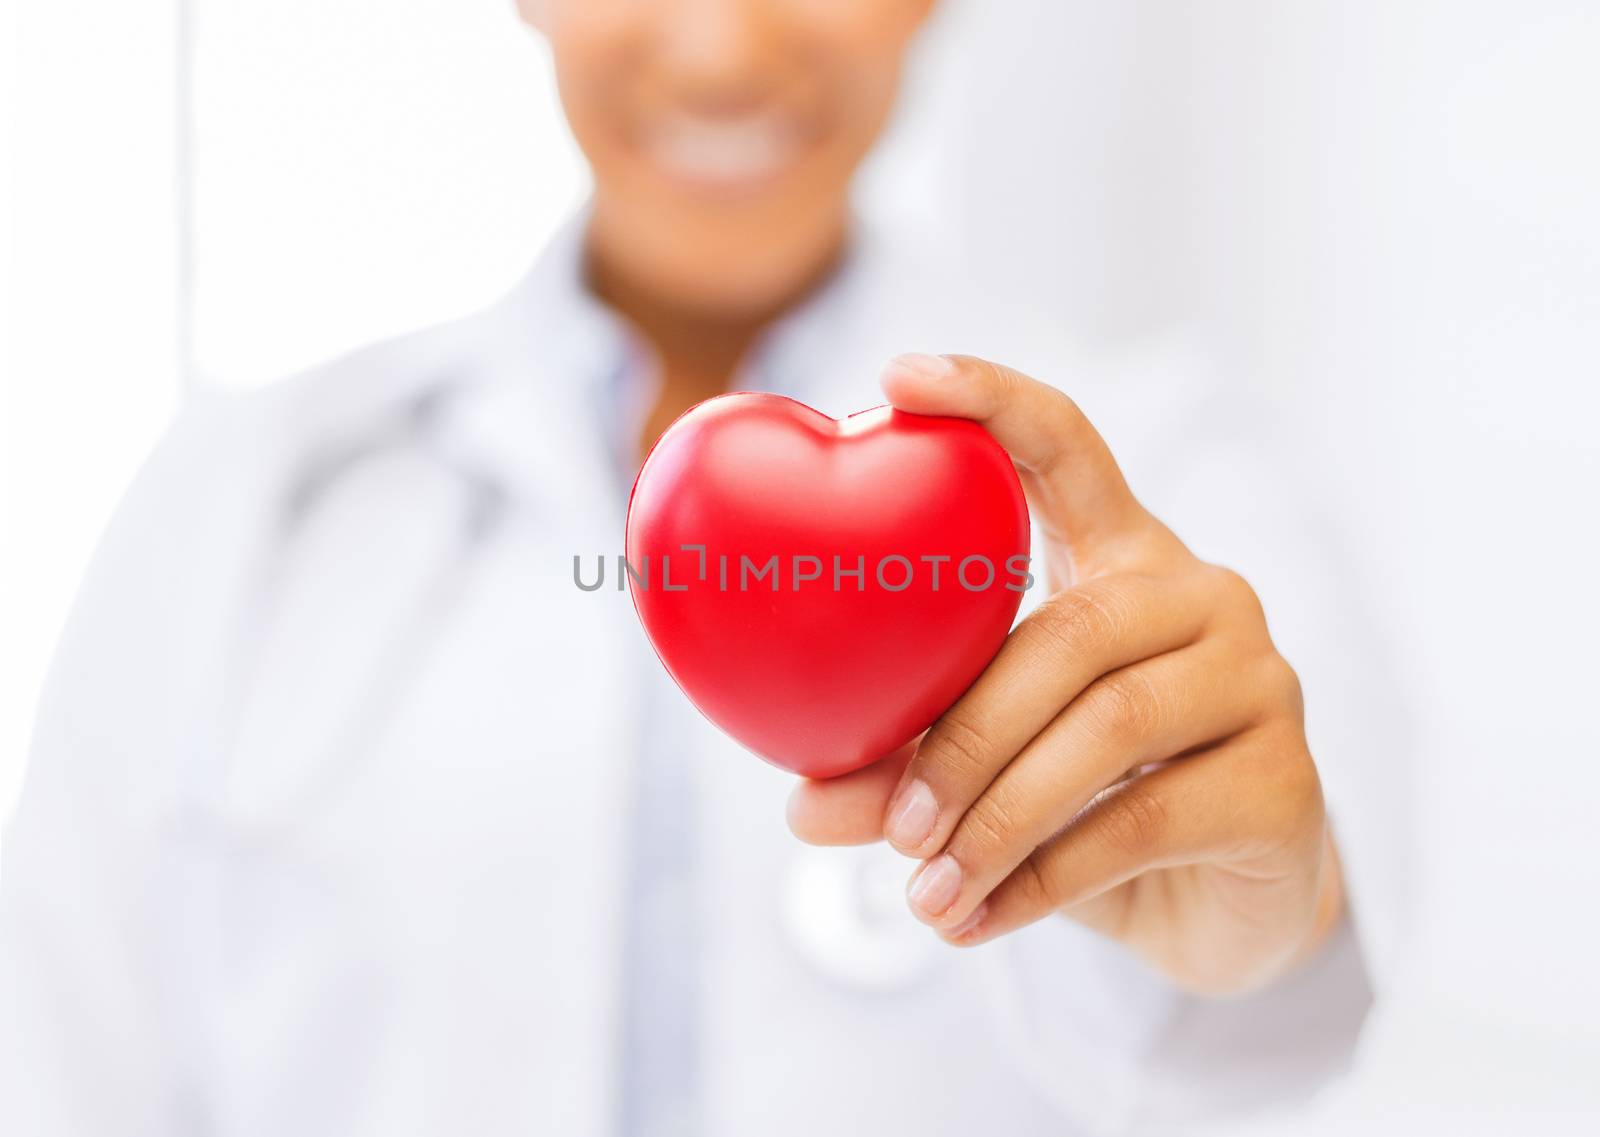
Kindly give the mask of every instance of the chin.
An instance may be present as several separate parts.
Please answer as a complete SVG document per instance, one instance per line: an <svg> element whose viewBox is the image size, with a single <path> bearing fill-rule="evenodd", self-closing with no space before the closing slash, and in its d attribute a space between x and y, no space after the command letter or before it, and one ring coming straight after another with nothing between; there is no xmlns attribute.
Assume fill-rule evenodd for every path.
<svg viewBox="0 0 1600 1137"><path fill-rule="evenodd" d="M817 277L837 251L843 212L838 202L797 204L791 194L774 200L752 197L737 201L697 201L680 208L659 210L658 249L673 266L680 283L674 290L686 303L745 313L770 312L795 296L796 290Z"/></svg>
<svg viewBox="0 0 1600 1137"><path fill-rule="evenodd" d="M606 204L605 238L615 260L627 262L635 283L672 298L685 307L731 317L772 314L821 274L838 249L847 212L848 182L829 161L795 161L771 168L665 166L633 155L603 169L598 195Z"/></svg>

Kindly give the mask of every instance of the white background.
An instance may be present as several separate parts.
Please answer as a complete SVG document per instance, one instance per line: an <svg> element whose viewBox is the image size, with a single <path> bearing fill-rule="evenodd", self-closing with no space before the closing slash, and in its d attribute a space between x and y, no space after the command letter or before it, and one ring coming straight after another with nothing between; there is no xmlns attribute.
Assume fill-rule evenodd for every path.
<svg viewBox="0 0 1600 1137"><path fill-rule="evenodd" d="M1091 340L1135 343L1179 330L1315 429L1328 488L1357 522L1356 543L1383 583L1383 618L1418 701L1422 953L1349 1091L1323 1108L1329 1133L1422 1099L1451 1114L1450 1129L1504 1129L1496 1111L1544 1111L1533 1131L1568 1132L1577 1107L1595 1108L1600 809L1596 571L1600 506L1600 5L1550 0L1377 3L994 0L950 6L928 45L900 134L866 181L870 209L935 217L975 272L1027 283ZM20 40L4 105L12 140L4 398L5 516L0 648L0 814L19 780L28 710L77 575L116 495L186 382L256 383L372 338L473 308L508 284L583 191L583 174L557 116L546 57L503 0L335 0L157 6L85 1L15 8ZM186 38L194 67L175 67Z"/></svg>

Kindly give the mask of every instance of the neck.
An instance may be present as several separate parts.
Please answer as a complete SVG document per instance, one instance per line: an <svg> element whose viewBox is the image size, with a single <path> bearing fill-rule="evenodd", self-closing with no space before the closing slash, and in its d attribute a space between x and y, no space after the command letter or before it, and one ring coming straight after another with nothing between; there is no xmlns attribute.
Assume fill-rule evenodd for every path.
<svg viewBox="0 0 1600 1137"><path fill-rule="evenodd" d="M588 284L596 295L635 328L655 352L661 381L661 397L643 427L639 446L646 451L670 422L694 403L729 391L741 363L760 335L777 319L796 306L833 272L843 252L846 228L841 224L826 243L821 243L781 287L770 290L770 296L755 303L719 306L685 300L679 291L656 283L662 276L630 260L608 236L593 218L586 249Z"/></svg>
<svg viewBox="0 0 1600 1137"><path fill-rule="evenodd" d="M725 390L750 346L780 312L764 310L724 312L700 309L680 303L674 297L651 290L626 273L626 268L592 257L588 268L590 288L615 312L625 318L654 351L664 381L691 382L708 396Z"/></svg>

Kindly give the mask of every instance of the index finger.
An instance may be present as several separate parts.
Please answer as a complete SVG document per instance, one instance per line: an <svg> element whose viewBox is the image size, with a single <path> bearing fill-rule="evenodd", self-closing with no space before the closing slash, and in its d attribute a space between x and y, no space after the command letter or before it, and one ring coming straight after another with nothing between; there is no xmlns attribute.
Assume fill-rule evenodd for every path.
<svg viewBox="0 0 1600 1137"><path fill-rule="evenodd" d="M912 413L967 418L980 423L1008 452L1016 464L1036 519L1048 533L1076 552L1098 541L1105 542L1154 522L1135 498L1107 444L1073 400L1057 389L1003 365L970 356L908 354L891 359L880 381L893 406Z"/></svg>

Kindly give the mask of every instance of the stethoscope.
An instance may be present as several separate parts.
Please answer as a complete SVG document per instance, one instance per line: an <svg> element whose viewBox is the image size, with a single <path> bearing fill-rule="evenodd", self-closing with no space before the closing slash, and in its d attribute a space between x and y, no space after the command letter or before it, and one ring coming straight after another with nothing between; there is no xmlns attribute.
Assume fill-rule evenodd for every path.
<svg viewBox="0 0 1600 1137"><path fill-rule="evenodd" d="M911 918L903 895L912 864L883 843L856 847L822 849L799 846L792 856L782 899L782 918L787 937L807 965L837 984L860 992L887 993L912 989L925 982L937 965L941 946L932 931Z"/></svg>
<svg viewBox="0 0 1600 1137"><path fill-rule="evenodd" d="M396 414L360 436L330 442L309 461L284 498L279 516L280 536L290 539L312 511L358 468L375 460L397 455L421 456L435 463L441 471L455 478L465 493L466 505L462 512L462 535L466 547L477 547L503 520L511 497L502 479L475 463L451 443L444 426L454 402L462 396L462 387L444 378L426 386L401 405Z"/></svg>
<svg viewBox="0 0 1600 1137"><path fill-rule="evenodd" d="M244 660L251 661L250 638L264 634L298 538L315 515L368 468L395 459L422 460L450 481L460 494L454 533L405 612L401 634L365 680L360 693L329 736L319 741L324 752L311 763L314 772L271 801L241 803L227 811L226 842L234 853L263 852L291 841L332 807L377 757L379 734L412 687L488 547L513 514L513 491L499 475L477 462L451 435L450 416L467 385L443 380L420 389L388 418L354 437L331 440L311 456L279 502L272 550L259 571L255 605L241 631ZM779 917L787 940L805 964L830 982L856 991L885 993L912 988L924 981L937 963L940 944L907 913L903 894L910 863L886 846L820 849L795 844L778 898ZM261 677L247 667L237 683L244 692ZM244 716L231 715L236 738Z"/></svg>
<svg viewBox="0 0 1600 1137"><path fill-rule="evenodd" d="M428 385L402 404L395 414L355 437L332 440L312 455L276 505L273 540L252 581L251 599L235 632L235 659L243 661L231 681L222 725L221 752L233 755L243 735L250 692L260 682L258 645L265 639L284 590L287 571L309 521L361 472L391 459L418 459L448 478L462 496L454 534L442 556L429 569L403 617L398 637L366 679L360 695L322 744L325 752L312 764L316 774L295 783L290 791L269 802L227 803L226 788L221 790L226 824L219 826L233 852L260 850L289 841L328 809L376 756L379 733L417 677L482 554L510 515L511 494L503 481L452 446L444 426L459 389L447 381Z"/></svg>

